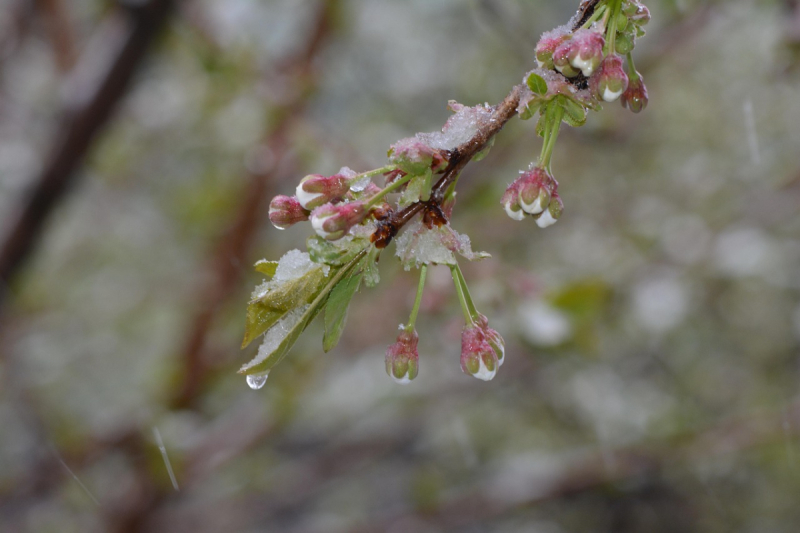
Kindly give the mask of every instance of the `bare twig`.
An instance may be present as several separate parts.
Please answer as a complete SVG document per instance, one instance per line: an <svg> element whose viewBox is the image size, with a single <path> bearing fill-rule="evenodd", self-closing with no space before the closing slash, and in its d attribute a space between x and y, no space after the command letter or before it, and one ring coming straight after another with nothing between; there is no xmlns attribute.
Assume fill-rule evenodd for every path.
<svg viewBox="0 0 800 533"><path fill-rule="evenodd" d="M41 10L50 34L53 53L59 70L62 74L70 71L74 65L77 57L75 38L66 5L63 0L37 0L37 7Z"/></svg>

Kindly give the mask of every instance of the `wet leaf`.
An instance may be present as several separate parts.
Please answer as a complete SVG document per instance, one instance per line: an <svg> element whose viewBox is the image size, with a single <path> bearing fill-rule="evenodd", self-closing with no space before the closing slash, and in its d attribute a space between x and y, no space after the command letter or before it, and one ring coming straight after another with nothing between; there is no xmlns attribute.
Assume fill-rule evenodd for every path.
<svg viewBox="0 0 800 533"><path fill-rule="evenodd" d="M547 84L543 77L533 72L529 74L525 82L533 93L541 95L546 95L548 89Z"/></svg>
<svg viewBox="0 0 800 533"><path fill-rule="evenodd" d="M328 352L338 344L346 323L348 308L353 297L359 288L363 277L363 271L361 270L362 260L360 265L354 267L352 273L346 277L334 287L329 296L325 305L325 313L324 317L325 327L325 332L323 338L323 351Z"/></svg>
<svg viewBox="0 0 800 533"><path fill-rule="evenodd" d="M330 275L323 280L323 285L311 302L307 306L300 317L294 322L288 325L289 329L287 333L271 352L263 356L260 352L258 356L242 367L239 372L248 375L267 372L283 359L305 329L322 310L333 288L353 270L367 252L363 251L347 265L338 269L331 269Z"/></svg>

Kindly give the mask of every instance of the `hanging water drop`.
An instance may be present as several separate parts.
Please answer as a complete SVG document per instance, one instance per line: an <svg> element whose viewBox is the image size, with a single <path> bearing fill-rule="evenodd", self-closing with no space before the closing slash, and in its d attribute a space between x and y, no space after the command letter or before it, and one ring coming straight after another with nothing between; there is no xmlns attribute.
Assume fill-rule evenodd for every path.
<svg viewBox="0 0 800 533"><path fill-rule="evenodd" d="M268 373L264 374L252 375L246 375L246 381L249 387L254 390L257 390L262 388L266 382L268 377Z"/></svg>

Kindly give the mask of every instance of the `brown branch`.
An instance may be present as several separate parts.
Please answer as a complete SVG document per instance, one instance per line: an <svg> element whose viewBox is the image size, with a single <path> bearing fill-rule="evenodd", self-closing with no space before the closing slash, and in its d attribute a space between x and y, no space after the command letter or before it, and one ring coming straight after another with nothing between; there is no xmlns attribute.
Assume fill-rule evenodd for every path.
<svg viewBox="0 0 800 533"><path fill-rule="evenodd" d="M0 242L0 309L6 296L6 285L13 283L23 264L36 247L42 236L46 221L77 179L81 167L98 134L107 123L120 100L126 92L134 75L143 63L151 44L168 18L174 0L151 0L136 7L129 8L126 15L115 12L105 29L104 40L89 46L67 82L75 89L73 99L67 101L54 143L41 171L32 181L32 188L20 207L8 224L9 229ZM98 54L110 59L103 72L97 72L95 64Z"/></svg>

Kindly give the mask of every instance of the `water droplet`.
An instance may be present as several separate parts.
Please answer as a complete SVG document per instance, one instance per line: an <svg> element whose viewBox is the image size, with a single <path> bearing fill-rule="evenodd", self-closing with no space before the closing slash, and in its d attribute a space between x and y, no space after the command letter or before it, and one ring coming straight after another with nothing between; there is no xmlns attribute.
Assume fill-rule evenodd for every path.
<svg viewBox="0 0 800 533"><path fill-rule="evenodd" d="M254 390L257 390L262 388L266 382L268 377L268 373L265 374L249 375L246 376L246 381L249 387Z"/></svg>

